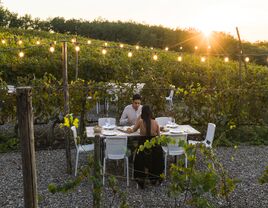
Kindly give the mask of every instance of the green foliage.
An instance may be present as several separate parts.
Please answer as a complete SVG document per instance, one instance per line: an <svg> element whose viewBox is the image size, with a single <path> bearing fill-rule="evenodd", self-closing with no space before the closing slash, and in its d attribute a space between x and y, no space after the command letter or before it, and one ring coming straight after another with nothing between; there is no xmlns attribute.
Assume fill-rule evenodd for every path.
<svg viewBox="0 0 268 208"><path fill-rule="evenodd" d="M17 150L19 147L19 143L18 138L14 138L0 137L0 151L1 153L10 151L15 150Z"/></svg>
<svg viewBox="0 0 268 208"><path fill-rule="evenodd" d="M259 179L259 183L262 184L268 183L268 167L267 165L266 169L263 174Z"/></svg>
<svg viewBox="0 0 268 208"><path fill-rule="evenodd" d="M183 148L187 156L188 164L187 169L184 165L184 160L181 159L178 163L178 165L172 165L170 169L170 180L171 182L169 186L168 196L175 199L175 206L177 206L177 200L180 196L184 196L183 200L180 201L180 206L191 205L198 207L214 207L214 205L208 200L207 196L209 195L213 197L223 197L230 206L229 194L234 191L237 181L229 177L226 171L218 160L214 154L212 149L205 148L205 145L196 146L192 145L188 145L185 141L180 141L178 146ZM167 143L174 143L174 138L163 136L151 139L151 141L147 140L144 144L139 147L139 151L143 151L152 148L155 144L167 145ZM199 170L197 163L197 153L200 153L199 158L201 156L206 166L205 169Z"/></svg>

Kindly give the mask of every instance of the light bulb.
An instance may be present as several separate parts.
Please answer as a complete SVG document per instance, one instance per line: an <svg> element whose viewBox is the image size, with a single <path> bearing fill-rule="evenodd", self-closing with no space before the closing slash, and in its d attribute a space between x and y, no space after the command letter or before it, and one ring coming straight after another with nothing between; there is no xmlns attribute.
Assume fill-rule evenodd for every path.
<svg viewBox="0 0 268 208"><path fill-rule="evenodd" d="M74 39L73 37L71 40L72 43L75 43L76 41L75 37Z"/></svg>
<svg viewBox="0 0 268 208"><path fill-rule="evenodd" d="M88 39L87 44L91 44L91 40L89 40Z"/></svg>
<svg viewBox="0 0 268 208"><path fill-rule="evenodd" d="M5 39L2 39L1 43L2 41L2 44L4 44L6 43Z"/></svg>
<svg viewBox="0 0 268 208"><path fill-rule="evenodd" d="M182 60L182 56L178 56L178 61L181 62Z"/></svg>
<svg viewBox="0 0 268 208"><path fill-rule="evenodd" d="M107 50L106 49L102 49L102 53L104 56L107 52Z"/></svg>
<svg viewBox="0 0 268 208"><path fill-rule="evenodd" d="M138 45L135 47L137 51L138 49L139 51L139 46Z"/></svg>
<svg viewBox="0 0 268 208"><path fill-rule="evenodd" d="M180 50L184 49L182 48L184 47L180 46Z"/></svg>
<svg viewBox="0 0 268 208"><path fill-rule="evenodd" d="M170 48L166 47L165 50L168 51L169 49Z"/></svg>
<svg viewBox="0 0 268 208"><path fill-rule="evenodd" d="M209 44L207 48L210 50L211 48L211 46Z"/></svg>
<svg viewBox="0 0 268 208"><path fill-rule="evenodd" d="M155 54L153 57L154 58L152 59L156 61L158 58L159 57Z"/></svg>
<svg viewBox="0 0 268 208"><path fill-rule="evenodd" d="M151 47L149 48L152 50L155 48Z"/></svg>
<svg viewBox="0 0 268 208"><path fill-rule="evenodd" d="M106 46L108 46L108 43L106 42L103 44Z"/></svg>
<svg viewBox="0 0 268 208"><path fill-rule="evenodd" d="M128 57L131 58L133 54L131 53L133 52L128 52Z"/></svg>
<svg viewBox="0 0 268 208"><path fill-rule="evenodd" d="M249 57L246 57L245 60L247 62L249 62L250 61Z"/></svg>
<svg viewBox="0 0 268 208"><path fill-rule="evenodd" d="M206 58L205 57L201 57L201 62L205 62L206 60Z"/></svg>
<svg viewBox="0 0 268 208"><path fill-rule="evenodd" d="M58 44L57 43L57 41L54 41L54 45Z"/></svg>
<svg viewBox="0 0 268 208"><path fill-rule="evenodd" d="M36 44L39 45L40 45L40 41L36 41Z"/></svg>
<svg viewBox="0 0 268 208"><path fill-rule="evenodd" d="M22 52L19 52L19 56L20 58L24 57L24 52L20 51Z"/></svg>
<svg viewBox="0 0 268 208"><path fill-rule="evenodd" d="M75 51L78 52L80 51L80 47L78 46L79 45L75 46Z"/></svg>
<svg viewBox="0 0 268 208"><path fill-rule="evenodd" d="M227 57L225 57L224 60L224 62L229 62L229 58Z"/></svg>
<svg viewBox="0 0 268 208"><path fill-rule="evenodd" d="M53 46L50 46L49 51L52 53L54 53L55 49Z"/></svg>
<svg viewBox="0 0 268 208"><path fill-rule="evenodd" d="M197 50L198 50L198 46L195 46L194 49Z"/></svg>
<svg viewBox="0 0 268 208"><path fill-rule="evenodd" d="M125 46L122 44L120 44L120 48L123 48Z"/></svg>
<svg viewBox="0 0 268 208"><path fill-rule="evenodd" d="M20 46L22 44L22 40L19 40L18 43Z"/></svg>

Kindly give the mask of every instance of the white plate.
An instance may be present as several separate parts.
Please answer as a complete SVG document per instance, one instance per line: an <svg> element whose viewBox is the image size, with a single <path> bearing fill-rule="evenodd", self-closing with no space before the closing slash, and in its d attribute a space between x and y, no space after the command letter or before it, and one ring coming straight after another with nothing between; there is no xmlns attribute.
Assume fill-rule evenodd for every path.
<svg viewBox="0 0 268 208"><path fill-rule="evenodd" d="M111 130L115 129L116 126L114 125L111 125L107 126L103 126L102 128L104 129Z"/></svg>
<svg viewBox="0 0 268 208"><path fill-rule="evenodd" d="M179 126L176 124L167 124L166 127L169 128L175 128Z"/></svg>
<svg viewBox="0 0 268 208"><path fill-rule="evenodd" d="M113 131L103 131L102 134L106 136L113 136L117 135L117 133Z"/></svg>
<svg viewBox="0 0 268 208"><path fill-rule="evenodd" d="M170 129L170 133L175 134L181 134L185 132L181 130L172 129L171 131Z"/></svg>

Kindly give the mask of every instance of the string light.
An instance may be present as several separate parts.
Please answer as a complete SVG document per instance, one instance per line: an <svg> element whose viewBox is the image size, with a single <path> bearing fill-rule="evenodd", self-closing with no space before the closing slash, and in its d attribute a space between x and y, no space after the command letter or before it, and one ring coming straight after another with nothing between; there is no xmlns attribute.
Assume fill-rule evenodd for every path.
<svg viewBox="0 0 268 208"><path fill-rule="evenodd" d="M106 49L102 49L102 53L104 56L107 52L107 50Z"/></svg>
<svg viewBox="0 0 268 208"><path fill-rule="evenodd" d="M168 51L169 49L170 48L166 47L165 50Z"/></svg>
<svg viewBox="0 0 268 208"><path fill-rule="evenodd" d="M184 49L182 48L184 47L180 46L180 50Z"/></svg>
<svg viewBox="0 0 268 208"><path fill-rule="evenodd" d="M182 60L182 56L178 56L178 61L181 62Z"/></svg>
<svg viewBox="0 0 268 208"><path fill-rule="evenodd" d="M18 43L20 45L23 43L22 40L19 40Z"/></svg>
<svg viewBox="0 0 268 208"><path fill-rule="evenodd" d="M122 44L120 44L120 48L123 48L125 46Z"/></svg>
<svg viewBox="0 0 268 208"><path fill-rule="evenodd" d="M23 58L25 54L24 53L23 51L20 51L18 55L19 55L20 58Z"/></svg>
<svg viewBox="0 0 268 208"><path fill-rule="evenodd" d="M137 44L135 48L137 49L135 50L139 50L139 46Z"/></svg>
<svg viewBox="0 0 268 208"><path fill-rule="evenodd" d="M198 50L198 46L195 46L194 49L197 50Z"/></svg>
<svg viewBox="0 0 268 208"><path fill-rule="evenodd" d="M205 62L206 60L206 58L205 57L201 57L201 62Z"/></svg>
<svg viewBox="0 0 268 208"><path fill-rule="evenodd" d="M207 49L208 48L209 51L211 49L211 45L208 45Z"/></svg>
<svg viewBox="0 0 268 208"><path fill-rule="evenodd" d="M229 62L229 58L227 57L225 57L224 60L224 62Z"/></svg>
<svg viewBox="0 0 268 208"><path fill-rule="evenodd" d="M73 43L77 42L76 41L76 38L72 38L71 41Z"/></svg>
<svg viewBox="0 0 268 208"><path fill-rule="evenodd" d="M247 62L249 62L250 61L249 57L246 57L245 60Z"/></svg>
<svg viewBox="0 0 268 208"><path fill-rule="evenodd" d="M108 46L108 43L106 42L103 44L106 46Z"/></svg>
<svg viewBox="0 0 268 208"><path fill-rule="evenodd" d="M57 43L57 41L54 41L54 45L58 44Z"/></svg>
<svg viewBox="0 0 268 208"><path fill-rule="evenodd" d="M91 44L91 40L89 40L88 39L87 44Z"/></svg>
<svg viewBox="0 0 268 208"><path fill-rule="evenodd" d="M152 50L155 48L151 47L149 48Z"/></svg>
<svg viewBox="0 0 268 208"><path fill-rule="evenodd" d="M35 44L40 45L40 41L39 40L35 42L37 43Z"/></svg>
<svg viewBox="0 0 268 208"><path fill-rule="evenodd" d="M5 44L6 43L5 39L3 39L1 40L2 44Z"/></svg>
<svg viewBox="0 0 268 208"><path fill-rule="evenodd" d="M128 51L128 56L130 59L133 55L131 51L129 53Z"/></svg>
<svg viewBox="0 0 268 208"><path fill-rule="evenodd" d="M49 51L52 53L54 53L55 49L53 45L51 43L50 46Z"/></svg>
<svg viewBox="0 0 268 208"><path fill-rule="evenodd" d="M156 60L154 61L158 60L158 58L157 54L154 54L153 56L153 60Z"/></svg>

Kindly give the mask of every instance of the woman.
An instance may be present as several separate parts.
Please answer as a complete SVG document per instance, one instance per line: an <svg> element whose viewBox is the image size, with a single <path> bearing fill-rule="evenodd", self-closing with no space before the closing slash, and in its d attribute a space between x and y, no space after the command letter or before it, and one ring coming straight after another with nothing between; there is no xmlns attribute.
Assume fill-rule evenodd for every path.
<svg viewBox="0 0 268 208"><path fill-rule="evenodd" d="M145 179L148 176L152 184L156 184L157 182L161 182L160 174L162 174L164 169L164 164L163 153L162 149L160 145L157 145L148 150L146 149L136 154L134 164L134 177L138 184L140 188L144 189ZM140 135L144 137L139 138L139 145L144 144L145 140L149 140L153 137L160 135L160 129L158 123L154 119L150 108L148 105L144 105L142 108L141 118L137 121L133 129L129 128L128 133L134 132L140 129Z"/></svg>

